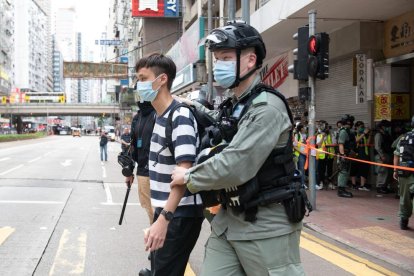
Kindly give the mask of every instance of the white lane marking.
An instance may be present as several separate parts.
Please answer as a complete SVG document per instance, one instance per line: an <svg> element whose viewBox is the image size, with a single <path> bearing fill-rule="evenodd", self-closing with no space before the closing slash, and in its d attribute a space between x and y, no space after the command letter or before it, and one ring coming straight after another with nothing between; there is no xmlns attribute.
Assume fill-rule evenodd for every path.
<svg viewBox="0 0 414 276"><path fill-rule="evenodd" d="M15 167L1 173L0 172L0 176L4 175L8 173L18 169L24 166L22 163L21 165L19 165Z"/></svg>
<svg viewBox="0 0 414 276"><path fill-rule="evenodd" d="M109 186L105 183L104 182L104 186L107 199L106 203L111 204L113 203L112 198L112 197Z"/></svg>
<svg viewBox="0 0 414 276"><path fill-rule="evenodd" d="M0 159L0 163L2 161L4 161L11 159L9 157L5 157L5 158Z"/></svg>
<svg viewBox="0 0 414 276"><path fill-rule="evenodd" d="M79 275L84 273L86 252L86 248L87 234L84 232L79 233L78 235L72 234L69 230L65 229L62 234L61 238L59 242L59 246L52 266L50 270L49 275L62 275L63 273L72 275L73 274Z"/></svg>
<svg viewBox="0 0 414 276"><path fill-rule="evenodd" d="M3 244L4 240L5 242L6 240L15 230L14 228L7 226L0 228L0 245Z"/></svg>
<svg viewBox="0 0 414 276"><path fill-rule="evenodd" d="M3 203L23 204L62 204L65 202L59 201L33 201L15 200L0 200L0 204Z"/></svg>
<svg viewBox="0 0 414 276"><path fill-rule="evenodd" d="M44 156L45 157L51 154L53 152L48 152L42 155Z"/></svg>
<svg viewBox="0 0 414 276"><path fill-rule="evenodd" d="M60 164L65 167L71 166L72 164L72 160L70 159L65 160L62 164L62 161Z"/></svg>
<svg viewBox="0 0 414 276"><path fill-rule="evenodd" d="M41 156L39 157L38 157L27 162L30 163L34 162L42 158Z"/></svg>
<svg viewBox="0 0 414 276"><path fill-rule="evenodd" d="M102 202L99 204L103 205L112 206L121 206L124 204L122 203L114 203ZM127 203L128 206L140 206L140 203Z"/></svg>
<svg viewBox="0 0 414 276"><path fill-rule="evenodd" d="M105 177L106 179L106 170L104 166L102 166L103 174L102 173L104 179Z"/></svg>

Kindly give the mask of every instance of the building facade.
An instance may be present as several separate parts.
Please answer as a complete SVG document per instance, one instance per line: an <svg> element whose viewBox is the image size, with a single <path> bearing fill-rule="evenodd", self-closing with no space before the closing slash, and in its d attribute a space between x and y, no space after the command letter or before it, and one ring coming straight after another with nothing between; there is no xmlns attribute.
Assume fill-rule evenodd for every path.
<svg viewBox="0 0 414 276"><path fill-rule="evenodd" d="M48 75L50 71L48 67L47 47L39 47L39 45L47 45L48 38L47 23L48 18L46 13L36 1L28 0L14 0L15 26L14 76L14 87L20 89L26 89L36 91L48 91Z"/></svg>
<svg viewBox="0 0 414 276"><path fill-rule="evenodd" d="M9 0L0 0L0 96L9 96L12 88L13 82L12 66L13 62L14 42L14 12L13 1Z"/></svg>

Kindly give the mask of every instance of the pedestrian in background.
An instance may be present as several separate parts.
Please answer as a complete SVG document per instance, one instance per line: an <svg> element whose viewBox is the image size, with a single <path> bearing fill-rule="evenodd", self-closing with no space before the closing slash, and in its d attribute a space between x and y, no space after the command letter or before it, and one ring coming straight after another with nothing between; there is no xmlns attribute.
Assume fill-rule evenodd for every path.
<svg viewBox="0 0 414 276"><path fill-rule="evenodd" d="M323 188L326 184L330 190L335 188L329 177L333 174L333 163L335 152L333 145L333 140L328 123L322 119L318 125L318 132L316 142L317 147L323 151L317 151L318 173L318 181L319 185L316 187L318 190Z"/></svg>
<svg viewBox="0 0 414 276"><path fill-rule="evenodd" d="M107 161L108 157L107 150L108 139L107 134L105 131L102 131L102 133L100 137L100 151L101 161Z"/></svg>
<svg viewBox="0 0 414 276"><path fill-rule="evenodd" d="M362 121L358 121L355 123L356 137L356 157L354 158L365 161L370 161L369 150L369 145L371 142L372 138L370 129L365 127L364 123ZM353 161L351 164L351 168L350 173L352 184L354 189L357 189L363 191L370 191L370 189L366 187L366 185L370 169L370 165L368 163ZM356 182L358 176L360 179L360 185L358 186Z"/></svg>
<svg viewBox="0 0 414 276"><path fill-rule="evenodd" d="M120 138L121 144L121 148L122 152L126 152L128 151L131 144L131 135L129 129L130 128L125 127L123 133Z"/></svg>
<svg viewBox="0 0 414 276"><path fill-rule="evenodd" d="M399 210L398 216L400 217L400 229L405 230L409 230L408 223L413 211L414 185L414 173L411 171L395 169L394 170L393 178L399 181L399 193L400 197ZM396 166L400 166L409 168L414 169L414 115L411 120L411 124L412 130L401 137L394 152L393 164Z"/></svg>
<svg viewBox="0 0 414 276"><path fill-rule="evenodd" d="M301 182L302 186L307 188L307 185L305 183L305 165L307 157L307 136L306 129L303 124L299 123L296 127L296 132L293 139L294 153L297 158L297 168L301 173Z"/></svg>
<svg viewBox="0 0 414 276"><path fill-rule="evenodd" d="M383 120L378 123L377 127L377 131L374 137L375 155L375 162L382 164L391 164L392 160L392 145L393 141L390 133L391 127L391 123L387 120ZM386 167L380 166L376 166L377 179L376 184L377 193L382 194L387 194L391 192L388 187L388 183L390 174L390 169Z"/></svg>
<svg viewBox="0 0 414 276"><path fill-rule="evenodd" d="M339 197L352 198L353 194L347 191L346 188L348 184L350 169L350 160L345 157L355 157L355 151L354 153L355 145L355 138L351 132L354 120L354 117L346 113L341 120L341 128L338 135L338 142L339 152L338 165L340 170L338 174L338 190L337 194Z"/></svg>

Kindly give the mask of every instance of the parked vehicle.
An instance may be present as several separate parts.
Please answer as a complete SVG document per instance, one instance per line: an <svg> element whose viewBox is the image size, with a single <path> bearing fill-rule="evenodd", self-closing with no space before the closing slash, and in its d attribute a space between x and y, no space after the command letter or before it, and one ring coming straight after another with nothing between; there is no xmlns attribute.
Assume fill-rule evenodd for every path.
<svg viewBox="0 0 414 276"><path fill-rule="evenodd" d="M104 130L107 134L109 140L113 142L116 139L115 130L114 126L104 126Z"/></svg>

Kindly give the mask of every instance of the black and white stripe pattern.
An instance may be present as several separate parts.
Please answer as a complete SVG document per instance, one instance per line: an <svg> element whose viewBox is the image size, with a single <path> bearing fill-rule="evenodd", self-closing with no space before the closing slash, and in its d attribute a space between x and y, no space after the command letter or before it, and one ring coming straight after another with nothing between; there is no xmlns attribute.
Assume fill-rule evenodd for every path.
<svg viewBox="0 0 414 276"><path fill-rule="evenodd" d="M149 161L149 170L151 194L151 203L153 207L164 207L170 192L171 173L175 166L181 162L194 162L196 158L197 150L199 143L200 143L197 130L197 123L193 115L189 109L184 107L179 108L173 113L172 130L172 141L174 150L175 160L169 148L165 146L166 138L165 129L170 111L178 102L174 100L162 116L157 117L154 127L151 141ZM194 205L195 200L193 195L187 190L184 196L181 200L178 206L190 205ZM197 194L197 204L201 204L201 199Z"/></svg>

